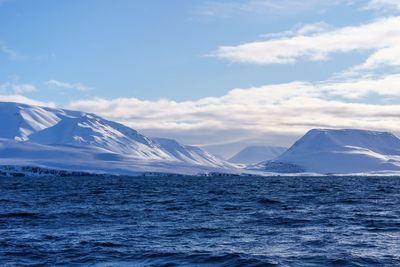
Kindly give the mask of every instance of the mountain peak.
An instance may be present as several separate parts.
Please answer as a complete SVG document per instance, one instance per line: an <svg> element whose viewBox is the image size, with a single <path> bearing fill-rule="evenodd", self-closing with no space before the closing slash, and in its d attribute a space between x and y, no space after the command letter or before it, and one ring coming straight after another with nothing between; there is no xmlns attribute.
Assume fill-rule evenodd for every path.
<svg viewBox="0 0 400 267"><path fill-rule="evenodd" d="M191 173L201 170L205 172L209 170L215 171L232 169L232 166L198 148L179 144L177 141L163 138L155 139L148 138L137 131L120 123L104 119L94 114L68 110L40 107L23 104L2 102L0 106L0 153L0 164L18 162L34 166L38 165L46 167L75 166L76 170L84 170L89 166L95 166L95 170L113 167L119 172L126 170L138 172L142 170L151 171L161 171L181 173Z"/></svg>
<svg viewBox="0 0 400 267"><path fill-rule="evenodd" d="M3 125L0 129L0 138L12 139L19 140L27 140L29 135L31 134L49 127L55 124L60 120L54 111L50 109L41 107L9 102L0 102L0 125Z"/></svg>
<svg viewBox="0 0 400 267"><path fill-rule="evenodd" d="M271 163L266 162L261 165L270 166L278 167L277 163L284 168L284 163L300 167L298 168L309 172L328 173L343 173L366 172L388 170L400 170L400 139L390 133L357 129L313 129L308 132L283 154Z"/></svg>

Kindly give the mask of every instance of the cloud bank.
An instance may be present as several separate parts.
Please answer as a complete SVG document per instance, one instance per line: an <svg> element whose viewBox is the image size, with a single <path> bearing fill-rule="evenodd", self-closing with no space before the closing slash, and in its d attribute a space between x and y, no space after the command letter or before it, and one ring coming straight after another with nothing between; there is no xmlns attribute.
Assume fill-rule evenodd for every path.
<svg viewBox="0 0 400 267"><path fill-rule="evenodd" d="M56 104L53 102L47 102L35 100L22 95L15 94L11 94L3 95L0 94L0 102L12 102L25 104L32 105L41 106L52 107L56 107Z"/></svg>
<svg viewBox="0 0 400 267"><path fill-rule="evenodd" d="M400 1L396 0L371 0L366 7L366 9L370 9L384 11L389 11L393 12L393 10L399 10L400 12Z"/></svg>
<svg viewBox="0 0 400 267"><path fill-rule="evenodd" d="M48 87L58 89L68 89L82 91L89 91L93 89L93 88L87 86L81 83L70 83L62 81L54 80L48 80L50 81L46 81L45 83Z"/></svg>
<svg viewBox="0 0 400 267"><path fill-rule="evenodd" d="M261 64L290 64L301 60L316 61L328 60L330 56L336 53L363 52L367 52L371 53L365 62L356 68L361 69L371 69L385 65L400 65L400 28L393 25L400 25L400 17L396 16L393 17L382 18L369 23L356 26L345 27L311 34L299 32L296 36L277 38L262 41L246 43L235 46L221 46L212 55L218 58L229 60L235 62Z"/></svg>
<svg viewBox="0 0 400 267"><path fill-rule="evenodd" d="M26 83L22 84L20 83L16 83L12 82L12 83L9 82L7 83L0 84L0 91L7 93L16 94L30 93L33 92L37 91L35 85Z"/></svg>
<svg viewBox="0 0 400 267"><path fill-rule="evenodd" d="M196 101L186 101L180 102L169 100L147 101L134 98L121 98L109 100L99 98L77 101L70 104L69 108L93 112L103 116L126 124L136 129L150 131L155 135L169 133L173 137L189 135L196 135L199 139L197 144L202 144L235 141L239 139L254 138L261 140L268 135L299 136L309 129L315 127L344 128L364 128L400 132L398 121L400 114L400 105L391 104L390 100L400 97L400 75L389 75L375 79L351 80L341 82L332 82L310 83L301 81L243 89L235 89L230 91L222 97L209 97L200 99ZM369 96L374 96L379 103L372 104L364 103ZM228 140L227 136L232 136L232 140Z"/></svg>
<svg viewBox="0 0 400 267"><path fill-rule="evenodd" d="M297 81L247 88L240 88L231 90L221 97L208 97L191 101L175 101L166 99L154 100L143 100L135 98L125 98L107 99L96 97L74 101L67 105L68 108L95 113L107 118L118 121L151 135L176 138L186 143L202 145L234 142L242 140L256 140L267 143L270 137L274 135L274 145L288 145L298 137L311 128L319 127L334 128L364 128L378 130L388 130L400 134L400 126L397 121L400 116L400 74L378 74L378 68L392 68L400 66L400 26L400 16L393 15L400 10L400 2L396 0L372 0L363 2L365 9L381 12L391 9L391 16L379 18L362 24L337 28L321 21L311 24L299 25L288 31L264 35L261 41L250 42L237 45L221 46L212 53L214 57L234 62L256 64L292 64L302 61L326 61L338 54L362 53L366 58L361 64L353 66L348 72L358 74L349 76L334 76L335 79L318 82ZM229 17L241 13L253 14L278 13L293 10L299 11L316 7L335 5L340 3L351 4L351 0L323 1L311 0L302 2L291 0L278 1L266 0L242 0L240 1L210 1L205 7L203 15ZM12 101L38 105L53 106L55 104L33 100L20 95L36 89L26 84L8 84L7 92L11 95L0 95L0 101ZM50 89L85 91L93 89L81 83L73 83L56 80L49 80L44 84ZM3 48L3 52L12 58L14 52Z"/></svg>

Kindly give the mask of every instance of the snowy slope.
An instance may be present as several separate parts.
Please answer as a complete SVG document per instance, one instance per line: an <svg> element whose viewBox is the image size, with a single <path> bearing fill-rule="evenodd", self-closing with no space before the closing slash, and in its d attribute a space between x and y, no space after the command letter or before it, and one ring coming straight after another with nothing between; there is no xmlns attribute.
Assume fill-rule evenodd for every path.
<svg viewBox="0 0 400 267"><path fill-rule="evenodd" d="M104 173L130 175L138 175L142 173L154 172L159 173L194 174L214 172L230 172L235 173L235 170L230 169L198 165L194 165L183 162L160 160L139 159L126 155L116 154L100 148L92 147L83 147L56 145L46 145L28 142L22 142L11 140L3 140L0 140L0 166L33 166L50 169L73 171L82 171L90 173Z"/></svg>
<svg viewBox="0 0 400 267"><path fill-rule="evenodd" d="M232 163L241 164L253 164L258 163L264 161L273 159L279 156L284 152L285 152L287 148L282 147L266 146L248 146L239 152L231 158L228 161Z"/></svg>
<svg viewBox="0 0 400 267"><path fill-rule="evenodd" d="M140 134L136 131L125 126L114 122L105 120L99 117L89 114L83 114L77 117L63 117L60 122L53 126L33 134L28 137L29 141L37 143L79 146L87 146L103 148L111 152L129 155L144 159L163 159L172 160L160 147L151 140Z"/></svg>
<svg viewBox="0 0 400 267"><path fill-rule="evenodd" d="M118 123L104 119L96 115L75 111L39 107L14 103L0 103L0 166L14 163L44 167L52 167L71 170L100 171L112 171L113 173L158 172L194 173L201 172L235 171L233 166L197 148L182 145L173 140L157 139L150 139L130 128Z"/></svg>
<svg viewBox="0 0 400 267"><path fill-rule="evenodd" d="M305 172L328 173L357 173L370 172L393 171L400 171L400 139L388 132L383 132L349 129L336 130L326 129L312 129L283 154L274 160L262 163L254 167L267 171L282 172Z"/></svg>
<svg viewBox="0 0 400 267"><path fill-rule="evenodd" d="M33 133L47 128L56 124L60 120L59 115L60 111L56 109L52 110L45 108L20 104L4 102L0 102L0 138L4 138L20 140L26 140L29 135Z"/></svg>
<svg viewBox="0 0 400 267"><path fill-rule="evenodd" d="M209 166L227 168L231 168L234 166L227 162L209 153L198 147L192 146L183 145L174 140L163 138L153 138L154 142L160 145L160 147L170 155L170 156L180 160L180 161L199 165Z"/></svg>

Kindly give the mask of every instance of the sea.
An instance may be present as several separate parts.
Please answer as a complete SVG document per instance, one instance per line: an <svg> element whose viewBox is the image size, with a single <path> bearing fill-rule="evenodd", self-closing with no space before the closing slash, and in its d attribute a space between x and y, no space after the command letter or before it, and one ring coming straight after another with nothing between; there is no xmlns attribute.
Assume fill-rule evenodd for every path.
<svg viewBox="0 0 400 267"><path fill-rule="evenodd" d="M400 266L400 177L217 177L58 177L38 178L16 177L0 178L0 266Z"/></svg>

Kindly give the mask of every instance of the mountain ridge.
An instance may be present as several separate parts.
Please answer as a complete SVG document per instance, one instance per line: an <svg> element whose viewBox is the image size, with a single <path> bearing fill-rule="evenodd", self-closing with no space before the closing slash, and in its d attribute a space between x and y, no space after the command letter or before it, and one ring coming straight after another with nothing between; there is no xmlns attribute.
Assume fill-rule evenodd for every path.
<svg viewBox="0 0 400 267"><path fill-rule="evenodd" d="M251 165L244 169L213 155L198 147L181 144L175 140L163 138L150 138L131 128L117 122L107 120L91 113L8 102L0 102L0 162L0 166L27 166L48 169L129 175L139 175L143 173L172 173L190 175L213 173L254 174L261 175L275 173L316 173L323 174L330 173L337 174L389 172L400 172L400 139L391 133L358 129L313 129L309 131L282 154L274 159ZM243 158L257 157L251 153Z"/></svg>
<svg viewBox="0 0 400 267"><path fill-rule="evenodd" d="M400 139L391 133L358 129L312 129L292 145L287 151L277 158L271 161L263 162L251 168L267 171L281 172L286 173L288 168L293 172L301 172L332 173L354 173L369 172L392 171L400 171Z"/></svg>
<svg viewBox="0 0 400 267"><path fill-rule="evenodd" d="M0 164L8 165L14 161L22 165L24 161L31 166L66 168L70 166L79 170L101 170L108 171L113 166L115 173L119 170L123 173L147 171L187 173L206 172L235 172L234 166L213 156L199 148L182 145L174 140L176 146L180 147L182 156L185 153L191 157L178 157L173 148L157 142L157 140L144 136L137 131L120 123L104 119L94 114L77 111L43 107L7 102L0 102L0 125L5 125L0 130ZM110 164L110 168L104 167L105 163Z"/></svg>

